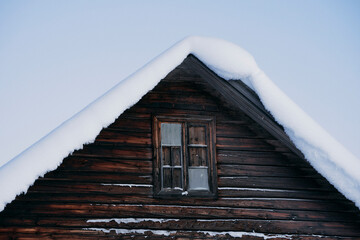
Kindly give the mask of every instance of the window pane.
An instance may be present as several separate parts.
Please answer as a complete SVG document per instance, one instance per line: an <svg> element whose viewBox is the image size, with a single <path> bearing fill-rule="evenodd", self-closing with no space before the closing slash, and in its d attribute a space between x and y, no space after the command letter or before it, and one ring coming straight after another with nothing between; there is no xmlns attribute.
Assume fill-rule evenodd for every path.
<svg viewBox="0 0 360 240"><path fill-rule="evenodd" d="M189 147L189 165L192 166L207 166L207 148L203 147Z"/></svg>
<svg viewBox="0 0 360 240"><path fill-rule="evenodd" d="M171 178L172 180L171 173L171 168L163 168L163 188L171 188Z"/></svg>
<svg viewBox="0 0 360 240"><path fill-rule="evenodd" d="M181 188L182 190L182 172L181 174L182 169L178 168L174 168L173 171L173 188Z"/></svg>
<svg viewBox="0 0 360 240"><path fill-rule="evenodd" d="M205 126L191 126L187 129L189 129L189 144L199 144L206 145L206 130Z"/></svg>
<svg viewBox="0 0 360 240"><path fill-rule="evenodd" d="M181 146L181 124L163 123L161 125L161 143L162 145Z"/></svg>
<svg viewBox="0 0 360 240"><path fill-rule="evenodd" d="M172 155L172 166L179 166L183 165L181 163L181 148L179 147L172 147L172 153L171 151Z"/></svg>
<svg viewBox="0 0 360 240"><path fill-rule="evenodd" d="M171 148L169 147L162 147L162 163L163 165L167 165L170 166L171 164Z"/></svg>
<svg viewBox="0 0 360 240"><path fill-rule="evenodd" d="M204 168L189 168L189 190L209 190L208 177L208 168L206 167Z"/></svg>

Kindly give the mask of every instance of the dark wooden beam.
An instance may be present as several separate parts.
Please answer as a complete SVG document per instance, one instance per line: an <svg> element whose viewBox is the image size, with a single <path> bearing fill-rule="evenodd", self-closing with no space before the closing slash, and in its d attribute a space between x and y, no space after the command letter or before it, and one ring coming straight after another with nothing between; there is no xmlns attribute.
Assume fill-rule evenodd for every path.
<svg viewBox="0 0 360 240"><path fill-rule="evenodd" d="M206 81L211 85L213 89L219 93L226 101L236 108L246 113L251 118L262 126L271 134L278 139L293 152L304 160L304 156L302 153L293 143L283 129L263 106L258 97L247 87L241 87L241 84L234 85L223 79L218 76L193 55L189 55L184 61L183 64L197 73Z"/></svg>

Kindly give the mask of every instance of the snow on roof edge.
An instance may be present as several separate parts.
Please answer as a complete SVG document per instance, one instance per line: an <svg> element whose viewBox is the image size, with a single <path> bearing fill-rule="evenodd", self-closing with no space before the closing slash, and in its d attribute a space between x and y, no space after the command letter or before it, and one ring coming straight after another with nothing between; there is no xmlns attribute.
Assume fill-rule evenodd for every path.
<svg viewBox="0 0 360 240"><path fill-rule="evenodd" d="M193 54L218 75L227 80L241 79L258 94L266 109L270 111L278 122L283 125L287 133L295 144L303 153L308 161L341 192L349 199L355 202L356 206L360 209L360 175L358 171L360 167L360 161L325 131L294 103L259 69L253 57L246 51L234 44L219 39L198 37L194 36L186 38L164 52L136 72L125 79L71 118L0 168L0 211L19 194L27 191L37 178L57 168L61 163L63 159L75 150L82 148L83 144L93 142L101 129L111 124L120 114L133 105L171 71L177 67L189 54Z"/></svg>

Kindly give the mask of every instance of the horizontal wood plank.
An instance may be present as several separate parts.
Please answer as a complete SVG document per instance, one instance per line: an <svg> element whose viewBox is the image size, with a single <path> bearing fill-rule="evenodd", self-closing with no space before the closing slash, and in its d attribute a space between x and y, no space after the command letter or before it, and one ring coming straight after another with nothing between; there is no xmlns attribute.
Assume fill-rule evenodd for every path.
<svg viewBox="0 0 360 240"><path fill-rule="evenodd" d="M275 139L271 135L265 132L260 132L260 131L256 129L257 131L252 130L256 128L254 126L251 130L251 128L249 128L248 124L244 123L238 124L226 124L220 123L218 122L216 126L217 136L220 137L244 138L260 138Z"/></svg>
<svg viewBox="0 0 360 240"><path fill-rule="evenodd" d="M131 160L125 160L113 158L109 159L97 158L75 157L71 157L64 160L63 164L58 168L59 171L64 169L65 170L70 168L74 171L89 171L108 172L127 173L152 174L152 161L138 160L139 161Z"/></svg>
<svg viewBox="0 0 360 240"><path fill-rule="evenodd" d="M62 193L66 194L75 193L95 193L118 194L134 194L147 195L151 195L153 190L152 185L145 186L139 185L140 186L124 184L100 183L76 183L64 184L64 182L52 181L43 181L29 188L28 192L35 192L58 193Z"/></svg>
<svg viewBox="0 0 360 240"><path fill-rule="evenodd" d="M115 218L119 217L126 218L176 218L199 219L216 219L220 218L227 219L248 219L271 220L307 221L343 222L355 223L359 224L354 214L345 212L341 214L333 212L290 210L279 210L275 211L267 209L258 209L242 208L224 207L192 206L170 205L120 204L101 204L79 203L32 203L29 207L26 205L21 208L10 208L12 214L36 214L40 216L51 214L53 216L69 216L88 218L86 217L101 218Z"/></svg>
<svg viewBox="0 0 360 240"><path fill-rule="evenodd" d="M238 176L261 177L261 176L268 177L287 177L291 178L295 177L314 178L320 178L321 176L314 170L310 168L306 168L282 166L270 166L248 165L218 165L218 176Z"/></svg>
<svg viewBox="0 0 360 240"><path fill-rule="evenodd" d="M263 139L243 138L217 137L216 142L217 140L216 147L220 149L233 150L243 150L264 151L288 152L291 151L285 147L284 147L274 140Z"/></svg>
<svg viewBox="0 0 360 240"><path fill-rule="evenodd" d="M56 170L48 173L42 178L40 178L36 181L64 181L79 182L102 183L123 183L144 184L152 184L152 175L145 175L138 172L134 173L124 173L105 171L107 172L95 171L80 171L64 169L65 170Z"/></svg>
<svg viewBox="0 0 360 240"><path fill-rule="evenodd" d="M141 132L119 131L121 130L113 129L108 129L101 131L101 132L97 137L95 141L98 142L110 142L115 143L130 144L134 144L141 145L147 147L151 147L152 143L151 137L151 133L145 132L146 133Z"/></svg>
<svg viewBox="0 0 360 240"><path fill-rule="evenodd" d="M277 177L247 177L249 176L241 177L220 177L218 182L220 187L242 187L263 188L278 189L301 190L310 190L329 191L333 191L334 189L326 180L322 179L297 178Z"/></svg>
<svg viewBox="0 0 360 240"><path fill-rule="evenodd" d="M28 194L32 197L29 199L22 196L18 197L19 206L28 202L34 201L47 202L65 202L69 203L82 202L90 202L116 204L142 204L175 205L198 206L225 207L258 208L256 209L264 208L269 209L296 210L340 212L358 212L353 208L353 204L348 203L340 200L334 201L326 199L314 200L295 198L297 196L286 196L290 198L275 196L271 198L263 196L253 197L228 197L216 199L201 199L197 198L173 199L165 199L153 198L152 196L140 195L126 195L102 193L74 193L70 194L56 193L35 193L33 192ZM306 193L301 195L301 192L297 192L299 196L305 196ZM247 192L251 190L243 190Z"/></svg>
<svg viewBox="0 0 360 240"><path fill-rule="evenodd" d="M112 129L120 131L129 132L127 131L138 132L142 132L151 133L151 120L150 116L145 118L138 118L140 119L134 118L121 118L117 121L116 121L109 126L109 129ZM132 114L130 115L135 115L140 116L138 115L142 115L145 113L135 113L137 114ZM151 114L147 114L145 115L149 115Z"/></svg>
<svg viewBox="0 0 360 240"><path fill-rule="evenodd" d="M153 150L150 146L149 148L141 147L128 146L112 144L91 144L89 145L85 145L82 150L75 151L71 156L94 157L106 157L110 158L129 159L144 159L151 160L153 155Z"/></svg>
<svg viewBox="0 0 360 240"><path fill-rule="evenodd" d="M270 152L248 151L236 151L223 150L219 149L217 152L217 159L219 164L238 164L245 165L243 164L255 165L278 166L290 166L309 167L309 164L303 161L301 161L297 158L292 157L292 156L285 153Z"/></svg>
<svg viewBox="0 0 360 240"><path fill-rule="evenodd" d="M273 221L271 224L269 221L257 220L252 220L234 219L232 222L225 219L200 220L186 219L164 219L154 218L142 219L140 218L136 219L120 218L111 220L111 218L97 219L76 218L72 219L51 217L46 218L40 218L36 221L39 227L45 227L49 228L60 227L66 227L70 229L82 228L127 229L131 230L142 229L152 229L157 230L166 229L170 231L181 231L186 229L188 231L212 231L217 232L232 231L232 229L236 229L235 231L252 233L254 231L258 233L273 234L293 234L300 235L304 233L315 234L320 234L325 236L337 236L338 232L340 231L350 236L355 236L360 229L356 229L356 225L351 226L347 226L343 224L335 224L327 222L318 222L294 221L290 222L286 221ZM35 219L28 218L24 218L24 228L32 222L35 222ZM10 220L8 221L16 223L16 219ZM7 228L3 228L0 232L5 232Z"/></svg>

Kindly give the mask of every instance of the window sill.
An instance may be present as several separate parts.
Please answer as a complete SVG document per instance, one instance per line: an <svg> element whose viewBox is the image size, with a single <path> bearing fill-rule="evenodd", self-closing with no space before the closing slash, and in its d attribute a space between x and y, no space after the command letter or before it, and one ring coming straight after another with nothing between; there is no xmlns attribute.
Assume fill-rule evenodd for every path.
<svg viewBox="0 0 360 240"><path fill-rule="evenodd" d="M176 190L161 190L161 191L154 195L154 197L163 199L184 198L198 198L215 199L217 198L217 194L206 190L195 190L190 191Z"/></svg>

